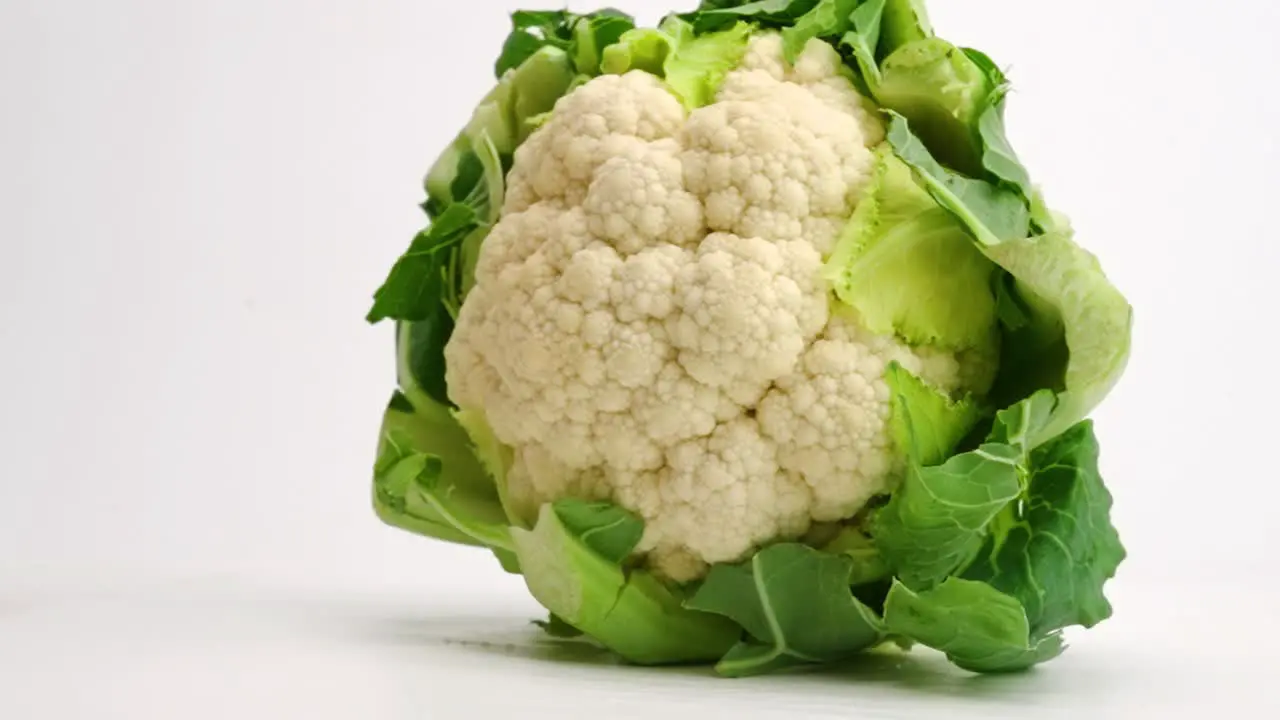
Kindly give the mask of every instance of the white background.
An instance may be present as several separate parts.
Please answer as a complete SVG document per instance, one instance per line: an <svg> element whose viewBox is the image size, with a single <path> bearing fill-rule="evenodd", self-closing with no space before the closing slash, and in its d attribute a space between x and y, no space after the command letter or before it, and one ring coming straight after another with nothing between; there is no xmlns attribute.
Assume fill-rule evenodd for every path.
<svg viewBox="0 0 1280 720"><path fill-rule="evenodd" d="M1137 309L1130 371L1096 417L1118 525L1131 555L1111 588L1118 614L1096 631L1074 635L1067 656L1030 676L978 682L915 665L850 677L721 682L696 673L644 673L587 662L551 663L525 622L536 613L521 584L481 553L423 541L380 526L369 509L369 474L379 416L394 379L390 329L363 324L370 294L421 223L419 178L486 90L514 0L226 0L203 3L150 0L2 0L0 29L0 717L13 718L454 718L509 711L538 716L930 717L943 706L966 718L1087 709L1097 717L1154 717L1212 709L1263 718L1278 633L1276 417L1277 208L1280 108L1270 75L1280 69L1277 5L1263 2L932 0L932 19L944 38L983 49L1011 71L1010 134L1023 159ZM666 4L617 0L615 5L654 22Z"/></svg>

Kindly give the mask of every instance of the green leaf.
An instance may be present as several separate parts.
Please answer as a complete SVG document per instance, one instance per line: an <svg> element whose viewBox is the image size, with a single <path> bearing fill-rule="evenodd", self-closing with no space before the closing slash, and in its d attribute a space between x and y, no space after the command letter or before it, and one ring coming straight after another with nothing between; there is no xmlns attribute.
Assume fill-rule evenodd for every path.
<svg viewBox="0 0 1280 720"><path fill-rule="evenodd" d="M969 397L956 401L929 385L896 362L892 362L886 370L885 378L889 386L891 407L890 430L895 443L905 457L922 466L938 465L951 456L959 444L977 424L984 414L982 408Z"/></svg>
<svg viewBox="0 0 1280 720"><path fill-rule="evenodd" d="M449 255L464 238L479 225L475 211L467 205L456 204L450 206L430 227L417 235L406 252L398 259L384 282L374 295L374 303L366 317L367 322L375 323L388 318L410 321L426 320L439 304L444 285L442 272Z"/></svg>
<svg viewBox="0 0 1280 720"><path fill-rule="evenodd" d="M830 554L839 554L848 557L852 562L849 584L854 587L885 580L891 576L892 571L879 549L871 538L860 528L849 526L841 529L835 538L821 547L822 552Z"/></svg>
<svg viewBox="0 0 1280 720"><path fill-rule="evenodd" d="M751 638L736 645L717 663L717 671L726 676L741 676L761 673L794 664L829 662L850 656L877 644L883 637L883 627L873 612L854 597L849 587L854 562L845 555L828 554L800 544L782 542L759 551L749 562L738 565L716 564L686 606L727 617L744 627Z"/></svg>
<svg viewBox="0 0 1280 720"><path fill-rule="evenodd" d="M899 48L908 43L933 37L933 29L923 0L889 0L884 6L883 26L880 36L878 57L886 57Z"/></svg>
<svg viewBox="0 0 1280 720"><path fill-rule="evenodd" d="M793 63L810 40L817 38L836 38L845 34L851 26L851 14L861 0L820 0L812 9L795 20L794 24L784 28L781 33L785 60Z"/></svg>
<svg viewBox="0 0 1280 720"><path fill-rule="evenodd" d="M601 67L606 73L618 74L637 69L662 77L669 88L689 110L711 104L728 72L738 66L745 52L752 28L748 23L738 23L725 30L698 35L690 24L674 15L666 19L658 29L636 29L624 33L617 43L605 49Z"/></svg>
<svg viewBox="0 0 1280 720"><path fill-rule="evenodd" d="M448 496L445 505L454 515L485 521L500 522L503 516L497 489L472 452L467 435L446 407L423 396L412 399L396 392L385 413L380 434L377 460L374 467L373 504L378 517L388 525L422 535L460 544L479 545L485 544L474 535L461 530L441 513L441 507L420 491L420 480L425 477Z"/></svg>
<svg viewBox="0 0 1280 720"><path fill-rule="evenodd" d="M982 155L981 160L982 167L996 179L1015 188L1025 200L1030 201L1035 192L1029 173L1020 160L1007 138L1004 123L1004 102L1009 89L1009 84L1004 74L988 56L977 50L966 48L962 51L986 76L991 90L978 117L977 128ZM1043 228L1043 223L1036 223Z"/></svg>
<svg viewBox="0 0 1280 720"><path fill-rule="evenodd" d="M911 462L903 482L873 519L872 532L878 546L902 583L914 589L926 589L940 582L971 558L981 545L990 523L1021 491L1018 461L1021 454L1017 448L997 443L987 443L972 451L953 456L940 466L926 467Z"/></svg>
<svg viewBox="0 0 1280 720"><path fill-rule="evenodd" d="M409 491L418 493L425 502L430 505L444 521L479 544L500 550L513 551L507 524L507 519L500 502L495 502L492 496L477 497L469 493L468 488L460 482L456 473L446 475L443 461L435 455L424 455L425 459Z"/></svg>
<svg viewBox="0 0 1280 720"><path fill-rule="evenodd" d="M698 34L722 29L740 20L748 20L766 27L788 26L816 6L820 0L758 0L754 2L737 3L733 2L721 2L705 3L694 12L680 15L681 19L691 23Z"/></svg>
<svg viewBox="0 0 1280 720"><path fill-rule="evenodd" d="M580 526L582 518L576 511L564 513L565 503L543 505L532 530L512 528L511 534L526 583L532 595L552 614L633 663L651 665L709 661L720 658L737 640L741 631L737 626L721 617L684 608L679 595L644 570L625 570L593 549L570 525ZM593 512L589 528L603 528L592 541L616 555L631 531L627 522L613 527L599 521L609 513Z"/></svg>
<svg viewBox="0 0 1280 720"><path fill-rule="evenodd" d="M499 79L508 71L516 68L543 47L550 46L564 50L568 48L571 40L571 28L576 16L566 11L522 11L515 11L511 17L512 29L495 64L495 74Z"/></svg>
<svg viewBox="0 0 1280 720"><path fill-rule="evenodd" d="M874 98L877 94L881 79L881 75L876 56L876 48L880 40L883 16L886 6L886 0L864 0L851 15L851 29L842 36L839 43L850 48L856 60L864 82Z"/></svg>
<svg viewBox="0 0 1280 720"><path fill-rule="evenodd" d="M996 534L991 537L963 577L982 581L1019 600L1026 609L1033 638L1073 625L1092 627L1110 616L1112 608L1102 591L1106 581L1112 578L1127 554L1109 517L1113 501L1098 471L1098 446L1090 421L1083 421L1033 451L1030 460L1030 481L1026 498Z"/></svg>
<svg viewBox="0 0 1280 720"><path fill-rule="evenodd" d="M633 513L610 503L588 502L572 499L564 499L554 503L554 510L566 530L575 536L587 547L612 564L621 564L631 554L641 539L644 529L643 521Z"/></svg>
<svg viewBox="0 0 1280 720"><path fill-rule="evenodd" d="M887 148L879 150L871 186L844 229L823 271L840 300L857 310L867 329L880 334L894 333L911 343L959 350L990 343L996 323L996 302L991 290L991 276L998 268L976 248L965 228L914 181L912 170Z"/></svg>
<svg viewBox="0 0 1280 720"><path fill-rule="evenodd" d="M932 37L902 45L880 63L881 82L874 90L876 100L884 107L907 118L913 132L942 164L973 177L980 177L982 151L979 145L976 127L993 90L986 74L960 49L940 38Z"/></svg>
<svg viewBox="0 0 1280 720"><path fill-rule="evenodd" d="M1015 191L980 180L966 177L945 168L936 161L922 141L914 134L903 116L891 111L887 136L890 144L899 157L911 167L928 191L941 206L954 215L969 231L981 246L994 246L1005 242L1026 238L1030 228L1029 209L1021 196Z"/></svg>
<svg viewBox="0 0 1280 720"><path fill-rule="evenodd" d="M1027 309L1028 325L1006 338L1005 346L1010 352L1001 360L1001 369L993 395L1002 399L1022 397L1042 387L1058 392L1058 402L1052 420L1041 429L1032 445L1059 434L1087 416L1107 396L1126 369L1130 353L1133 318L1133 310L1121 292L1110 283L1095 257L1072 241L1070 227L1061 227L1045 234L983 247L984 253L1013 276L1019 302Z"/></svg>
<svg viewBox="0 0 1280 720"><path fill-rule="evenodd" d="M618 42L624 34L634 29L635 25L632 17L616 11L606 10L580 20L574 26L574 39L571 52L577 71L582 74L591 75L600 74L602 55L606 48Z"/></svg>
<svg viewBox="0 0 1280 720"><path fill-rule="evenodd" d="M1060 635L1051 635L1030 643L1027 616L1017 600L983 583L955 578L949 578L934 589L923 592L914 592L904 584L895 583L889 592L885 609L885 622L890 632L902 635L945 653L953 663L968 670L985 673L1020 671L1058 656L1064 648Z"/></svg>
<svg viewBox="0 0 1280 720"><path fill-rule="evenodd" d="M1024 465L1029 463L1030 453L1038 444L1037 439L1050 421L1057 404L1057 398L1050 390L1040 390L1021 402L998 412L989 438L990 442L1007 444L1019 449L1022 454L1020 462Z"/></svg>

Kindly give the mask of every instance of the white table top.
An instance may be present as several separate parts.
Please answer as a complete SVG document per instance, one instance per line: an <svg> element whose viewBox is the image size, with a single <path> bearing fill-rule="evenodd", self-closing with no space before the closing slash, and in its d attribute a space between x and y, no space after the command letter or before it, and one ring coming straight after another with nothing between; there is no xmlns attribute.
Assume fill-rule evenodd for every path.
<svg viewBox="0 0 1280 720"><path fill-rule="evenodd" d="M1274 717L1279 706L1268 686L1275 669L1273 598L1232 590L1233 607L1215 607L1210 596L1159 600L1151 587L1123 595L1124 615L1094 631L1072 635L1075 645L1063 657L1027 675L979 678L951 669L934 653L916 650L905 660L864 663L843 671L737 680L718 679L701 669L650 670L621 666L594 649L552 644L527 622L537 609L510 596L433 598L423 588L324 588L210 577L196 580L96 584L92 587L32 584L0 592L0 718L55 718L270 718L274 719L547 717L554 718L758 717L763 718L959 718L1068 717L1167 718L1222 713L1231 717Z"/></svg>

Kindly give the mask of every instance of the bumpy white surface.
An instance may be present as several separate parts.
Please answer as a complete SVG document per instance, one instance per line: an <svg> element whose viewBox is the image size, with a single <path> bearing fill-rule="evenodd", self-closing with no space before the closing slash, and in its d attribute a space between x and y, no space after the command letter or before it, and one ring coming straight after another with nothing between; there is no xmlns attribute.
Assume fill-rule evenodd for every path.
<svg viewBox="0 0 1280 720"><path fill-rule="evenodd" d="M819 277L820 266L869 179L873 147L883 139L883 129L849 81L837 74L841 62L830 46L814 40L792 67L784 63L776 34L754 38L740 68L729 74L715 103L688 114L657 78L642 72L596 78L561 100L550 118L516 153L502 218L483 245L475 286L466 300L446 352L449 394L460 407L484 410L497 437L516 451L508 479L512 496L527 506L567 495L611 500L642 515L647 527L641 546L655 569L679 581L697 577L709 563L739 560L765 541L804 534L812 522L849 517L893 479L895 459L885 428L890 405L882 371L891 359L943 387L954 387L960 377L953 358L921 356L891 338L872 336L843 314L833 317L831 295Z"/></svg>

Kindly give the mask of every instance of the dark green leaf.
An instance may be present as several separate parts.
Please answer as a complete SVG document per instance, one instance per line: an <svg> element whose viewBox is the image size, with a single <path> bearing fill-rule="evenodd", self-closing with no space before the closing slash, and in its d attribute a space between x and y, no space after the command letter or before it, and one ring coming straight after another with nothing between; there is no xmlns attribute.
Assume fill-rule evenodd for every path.
<svg viewBox="0 0 1280 720"><path fill-rule="evenodd" d="M426 320L439 304L443 289L442 270L450 252L479 224L474 210L465 204L452 204L429 227L417 235L406 252L398 259L384 283L374 295L375 301L366 318L368 322L375 323L388 318L411 321Z"/></svg>
<svg viewBox="0 0 1280 720"><path fill-rule="evenodd" d="M787 26L811 10L818 4L819 0L760 0L739 4L719 4L715 7L700 8L693 12L679 16L691 23L698 34L722 29L740 20L747 20L769 27Z"/></svg>
<svg viewBox="0 0 1280 720"><path fill-rule="evenodd" d="M876 515L872 529L877 545L904 584L914 589L926 589L943 580L969 559L981 544L992 519L1017 497L1021 489L1017 463L1022 453L1007 445L988 443L975 450L952 457L940 466L924 467L912 462L901 485L893 494L888 504Z"/></svg>
<svg viewBox="0 0 1280 720"><path fill-rule="evenodd" d="M620 565L633 551L643 535L644 528L643 521L636 515L618 506L609 503L589 502L573 499L562 499L553 504L554 511L565 529L577 536L582 543L608 561Z"/></svg>
<svg viewBox="0 0 1280 720"><path fill-rule="evenodd" d="M981 180L965 177L943 167L936 161L922 142L911 131L905 118L890 110L888 140L900 158L913 168L930 193L940 205L956 216L982 245L997 245L1002 242L1025 238L1029 231L1029 209L1022 197L1015 191Z"/></svg>
<svg viewBox="0 0 1280 720"><path fill-rule="evenodd" d="M1103 592L1104 583L1112 577L1127 554L1109 517L1113 501L1098 472L1098 447L1090 421L1085 420L1036 449L1031 455L1031 479L1026 499L993 534L979 554L979 560L964 573L964 577L985 582L1020 601L1026 609L1033 636L1040 636L1071 625L1091 627L1111 616L1111 607Z"/></svg>
<svg viewBox="0 0 1280 720"><path fill-rule="evenodd" d="M402 384L411 385L422 390L436 402L451 406L445 381L445 365L444 350L453 330L453 321L443 304L439 304L427 319L411 322L403 321L398 324L396 345L402 369L408 376L401 379Z"/></svg>
<svg viewBox="0 0 1280 720"><path fill-rule="evenodd" d="M768 546L743 565L716 564L686 606L730 618L746 629L751 638L732 648L716 666L719 673L729 676L757 674L793 664L827 662L850 656L876 644L883 638L883 627L873 612L854 597L849 586L854 563L848 556L825 553L801 544L784 543Z"/></svg>
<svg viewBox="0 0 1280 720"><path fill-rule="evenodd" d="M987 673L1020 671L1058 656L1064 649L1060 635L1051 635L1030 643L1027 616L1017 600L983 583L950 577L934 589L918 593L897 582L888 594L885 607L885 622L890 632L902 635L945 653L953 663L968 670Z"/></svg>

